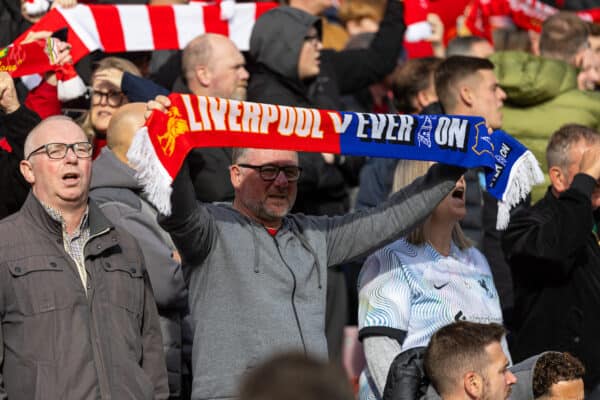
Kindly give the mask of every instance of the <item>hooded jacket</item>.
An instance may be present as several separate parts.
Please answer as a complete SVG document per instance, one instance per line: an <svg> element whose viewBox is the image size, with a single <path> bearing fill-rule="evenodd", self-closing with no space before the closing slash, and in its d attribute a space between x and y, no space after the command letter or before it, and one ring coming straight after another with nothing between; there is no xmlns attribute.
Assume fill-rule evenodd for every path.
<svg viewBox="0 0 600 400"><path fill-rule="evenodd" d="M296 8L284 6L273 9L262 15L255 23L250 40L250 58L256 67L252 70L248 88L248 100L257 102L292 106L339 110L343 108L342 95L353 93L383 79L395 66L402 47L402 38L404 33L403 4L397 0L389 0L380 28L369 48L340 51L320 50L320 72L315 78L301 80L298 74L298 63L305 36L312 26L321 34L321 19ZM293 212L321 215L337 215L348 211L350 204L348 187L358 185L358 175L365 159L356 157L337 158L333 164L326 163L320 153L300 153L300 164L304 169L298 184L298 199Z"/></svg>
<svg viewBox="0 0 600 400"><path fill-rule="evenodd" d="M381 23L380 28L369 48L342 51L322 50L320 58L320 71L317 77L302 81L298 74L298 61L305 37L309 29L314 26L321 34L321 23L319 18L298 9L286 6L275 8L264 14L255 23L250 40L250 58L257 66L257 70L252 72L248 90L248 99L252 101L302 107L314 107L324 109L339 109L342 105L340 95L353 93L380 80L393 70L402 47L402 39L405 28L403 18L403 4L396 0L388 1L384 19Z"/></svg>
<svg viewBox="0 0 600 400"><path fill-rule="evenodd" d="M325 302L327 279L326 268L365 254L399 237L416 224L420 223L451 190L464 169L437 165L423 178L391 197L389 201L376 208L332 218L290 214L283 219L281 227L273 237L263 226L229 206L196 203L186 167L182 168L173 185L172 202L172 216L161 218L161 225L170 233L182 256L185 265L189 267L189 303L194 324L193 377L192 399L234 398L241 375L277 351L296 349L323 358L327 358L327 346L324 333Z"/></svg>
<svg viewBox="0 0 600 400"><path fill-rule="evenodd" d="M180 264L172 258L174 247L167 233L160 228L156 219L157 212L142 196L142 188L135 178L133 169L119 160L111 150L105 147L98 158L94 161L90 193L90 197L96 201L108 219L136 237L146 261L146 266L154 292L160 318L163 343L166 355L171 395L177 395L181 389L182 359L182 320L187 308L187 291Z"/></svg>
<svg viewBox="0 0 600 400"><path fill-rule="evenodd" d="M545 151L549 139L553 133L565 124L576 123L595 129L600 129L600 93L596 92L577 90L577 69L563 61L549 59L522 52L509 51L494 54L490 58L495 65L495 72L500 85L507 95L503 110L503 129L516 138L532 151L542 166L542 170L547 171ZM545 184L534 187L531 200L536 201L542 198L550 182L546 171L545 173Z"/></svg>
<svg viewBox="0 0 600 400"><path fill-rule="evenodd" d="M511 394L508 400L534 400L533 385L534 372L537 362L546 352L535 355L508 368L515 376L517 378L517 382L512 386Z"/></svg>

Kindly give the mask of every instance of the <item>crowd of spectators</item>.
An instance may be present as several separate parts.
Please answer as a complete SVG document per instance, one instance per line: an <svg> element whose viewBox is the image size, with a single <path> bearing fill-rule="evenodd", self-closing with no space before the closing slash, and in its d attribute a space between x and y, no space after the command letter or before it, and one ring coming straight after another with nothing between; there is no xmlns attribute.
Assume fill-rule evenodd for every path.
<svg viewBox="0 0 600 400"><path fill-rule="evenodd" d="M493 41L465 34L448 40L440 16L428 15L430 57L413 58L403 45L409 0L290 0L257 18L245 53L227 36L209 32L192 39L181 51L107 54L93 51L75 66L88 87L85 97L60 102L55 72L47 72L34 88L0 70L0 399L98 399L421 399L600 399L600 240L600 27L564 10L546 18L538 34L504 26L494 30ZM170 92L290 106L373 113L442 114L483 117L488 131L505 130L533 151L547 177L513 212L505 231L496 230L497 201L485 189L485 171L417 161L250 148L199 148L191 151L171 187L172 214L164 216L148 198L127 155L135 134L153 111L168 111ZM23 0L0 0L0 51L37 22L44 12L33 14ZM53 64L72 62L66 37L58 37ZM125 4L179 4L184 0L128 0ZM75 0L54 0L47 7L75 7ZM29 36L24 43L54 35L44 31ZM349 325L362 345L349 344Z"/></svg>

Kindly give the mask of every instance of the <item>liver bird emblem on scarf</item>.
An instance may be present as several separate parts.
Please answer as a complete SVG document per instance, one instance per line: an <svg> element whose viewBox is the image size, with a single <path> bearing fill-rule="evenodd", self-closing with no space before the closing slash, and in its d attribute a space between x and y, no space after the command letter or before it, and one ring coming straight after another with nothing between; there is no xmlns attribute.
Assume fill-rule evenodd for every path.
<svg viewBox="0 0 600 400"><path fill-rule="evenodd" d="M170 157L174 152L177 138L182 135L190 131L188 123L186 119L182 118L180 111L175 107L170 107L167 113L168 117L167 128L166 132L156 137L164 154Z"/></svg>

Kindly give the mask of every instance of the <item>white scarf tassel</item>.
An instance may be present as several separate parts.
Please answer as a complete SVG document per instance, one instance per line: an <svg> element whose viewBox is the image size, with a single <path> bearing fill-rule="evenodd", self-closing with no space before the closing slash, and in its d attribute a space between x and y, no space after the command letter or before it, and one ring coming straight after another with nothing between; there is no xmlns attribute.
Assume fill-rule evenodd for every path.
<svg viewBox="0 0 600 400"><path fill-rule="evenodd" d="M155 150L149 137L147 127L144 127L136 132L131 145L127 153L127 157L132 166L136 171L136 177L143 187L148 199L157 209L162 214L167 216L171 214L171 203L170 198L172 190L171 185L173 180L162 165L155 153Z"/></svg>
<svg viewBox="0 0 600 400"><path fill-rule="evenodd" d="M497 216L496 229L503 230L507 228L510 218L510 210L527 197L534 185L544 182L544 176L537 160L531 151L528 150L515 162L509 176L506 190L502 201L498 201L498 211Z"/></svg>

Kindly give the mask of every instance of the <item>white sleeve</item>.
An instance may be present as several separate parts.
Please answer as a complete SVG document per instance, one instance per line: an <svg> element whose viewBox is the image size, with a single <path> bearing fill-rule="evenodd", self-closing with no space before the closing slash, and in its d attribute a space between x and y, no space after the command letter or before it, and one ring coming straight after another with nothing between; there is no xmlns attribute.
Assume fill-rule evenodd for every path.
<svg viewBox="0 0 600 400"><path fill-rule="evenodd" d="M375 384L378 391L379 398L382 397L390 367L395 358L402 350L400 343L396 340L386 336L370 336L363 339L363 347L369 373Z"/></svg>

